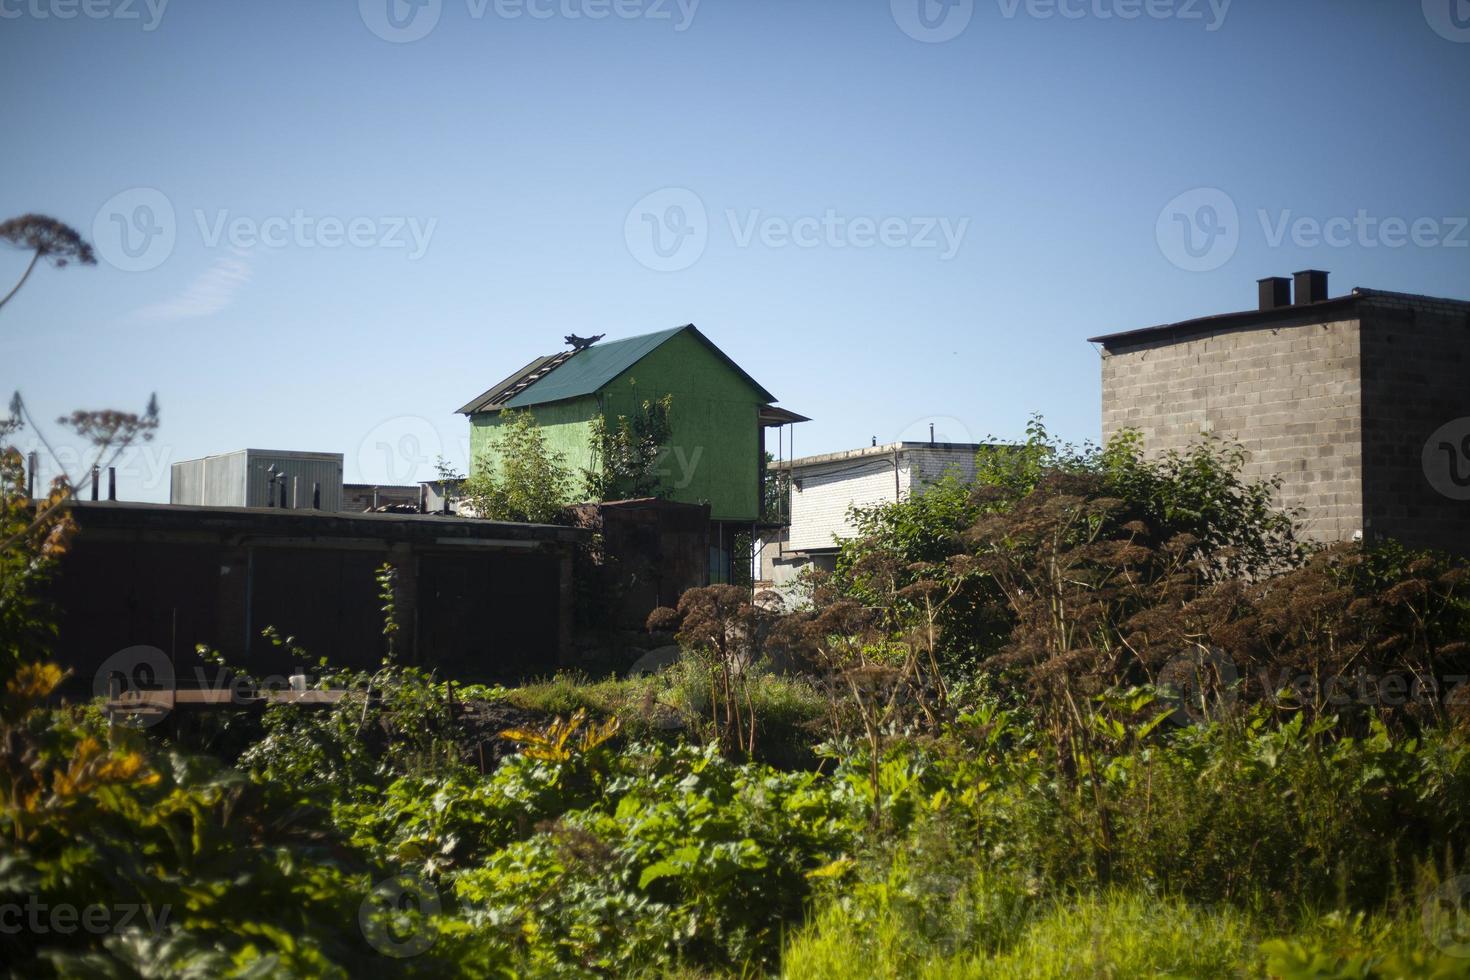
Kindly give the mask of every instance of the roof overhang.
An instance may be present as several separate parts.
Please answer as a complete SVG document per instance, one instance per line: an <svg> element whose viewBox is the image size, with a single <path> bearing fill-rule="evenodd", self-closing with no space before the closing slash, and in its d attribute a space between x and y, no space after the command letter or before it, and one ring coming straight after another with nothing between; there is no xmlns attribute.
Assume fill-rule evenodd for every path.
<svg viewBox="0 0 1470 980"><path fill-rule="evenodd" d="M809 421L810 418L780 407L772 405L763 405L758 412L758 419L761 426L766 427L772 427Z"/></svg>

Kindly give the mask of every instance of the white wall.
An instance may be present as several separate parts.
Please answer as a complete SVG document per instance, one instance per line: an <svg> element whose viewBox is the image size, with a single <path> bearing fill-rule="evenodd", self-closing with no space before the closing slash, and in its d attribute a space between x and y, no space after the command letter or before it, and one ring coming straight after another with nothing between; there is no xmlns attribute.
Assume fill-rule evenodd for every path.
<svg viewBox="0 0 1470 980"><path fill-rule="evenodd" d="M939 479L949 467L957 468L964 479L973 479L975 447L934 448L911 444L898 451L898 472L896 483L894 452L798 467L793 472L790 538L784 550L797 551L835 547L834 538L854 537L856 530L847 517L850 507L867 507L894 501L897 495L907 496L912 490Z"/></svg>

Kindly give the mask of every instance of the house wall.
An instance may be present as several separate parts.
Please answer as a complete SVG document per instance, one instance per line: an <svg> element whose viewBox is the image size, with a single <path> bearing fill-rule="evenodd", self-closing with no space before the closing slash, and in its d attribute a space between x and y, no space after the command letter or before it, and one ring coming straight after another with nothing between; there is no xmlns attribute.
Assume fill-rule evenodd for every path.
<svg viewBox="0 0 1470 980"><path fill-rule="evenodd" d="M790 538L785 547L786 551L833 548L837 538L853 537L857 531L848 516L850 506L869 507L893 501L908 490L911 481L907 466L899 459L896 479L894 454L886 454L796 469L792 476Z"/></svg>
<svg viewBox="0 0 1470 980"><path fill-rule="evenodd" d="M1356 318L1324 322L1305 316L1298 320L1113 345L1102 355L1103 435L1105 441L1124 428L1138 429L1148 454L1185 449L1207 433L1243 444L1250 454L1244 475L1254 480L1279 475L1283 481L1279 499L1282 506L1305 509L1304 530L1309 537L1325 541L1351 539L1363 526L1363 358L1360 352L1360 326Z"/></svg>
<svg viewBox="0 0 1470 980"><path fill-rule="evenodd" d="M903 459L911 473L910 482L919 487L936 482L952 471L964 482L973 482L975 473L975 459L977 448L970 446L950 448L919 446L907 446L903 452Z"/></svg>
<svg viewBox="0 0 1470 980"><path fill-rule="evenodd" d="M596 399L587 397L535 406L521 411L529 411L540 428L549 448L561 454L579 482L582 478L583 471L593 466L595 461L592 433L592 421L599 411ZM498 466L499 455L493 449L495 434L502 423L501 413L478 413L471 417L471 472L479 472L486 463ZM579 496L583 487L579 486Z"/></svg>
<svg viewBox="0 0 1470 980"><path fill-rule="evenodd" d="M1364 500L1365 535L1374 539L1393 538L1411 546L1439 548L1470 555L1470 457L1463 442L1470 433L1470 305L1416 298L1412 301L1378 295L1365 308L1362 328Z"/></svg>
<svg viewBox="0 0 1470 980"><path fill-rule="evenodd" d="M606 416L635 414L644 400L671 394L671 439L661 464L664 484L670 489L669 499L687 503L709 503L713 521L755 521L759 513L758 479L763 463L760 452L758 410L764 399L749 383L688 330L669 339L598 392Z"/></svg>
<svg viewBox="0 0 1470 980"><path fill-rule="evenodd" d="M610 420L639 412L643 401L673 395L670 416L672 436L660 464L661 478L672 501L710 505L712 521L756 521L759 509L758 475L762 464L759 439L758 409L764 402L757 390L687 331L670 338L592 396L530 407L550 446L566 455L567 463L578 472L596 465L591 420L600 415ZM491 445L494 431L500 424L500 413L481 413L471 417L471 456L478 471L482 457L495 460Z"/></svg>

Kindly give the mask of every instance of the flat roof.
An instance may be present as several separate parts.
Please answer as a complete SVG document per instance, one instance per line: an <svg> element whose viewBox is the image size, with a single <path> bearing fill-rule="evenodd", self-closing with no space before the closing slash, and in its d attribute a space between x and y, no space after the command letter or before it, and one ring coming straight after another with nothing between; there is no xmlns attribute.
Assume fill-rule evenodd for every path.
<svg viewBox="0 0 1470 980"><path fill-rule="evenodd" d="M1088 341L1110 347L1126 343L1143 343L1166 340L1175 335L1289 322L1294 320L1317 321L1325 314L1348 310L1360 302L1378 297L1425 305L1460 305L1470 312L1470 301L1354 287L1351 293L1307 304L1294 304L1267 310L1255 309L1210 315L1186 320L1089 337Z"/></svg>
<svg viewBox="0 0 1470 980"><path fill-rule="evenodd" d="M815 455L788 460L777 460L768 465L770 469L780 470L813 466L891 455L895 452L918 450L948 451L958 453L975 453L989 444L916 441L901 441L856 449Z"/></svg>
<svg viewBox="0 0 1470 980"><path fill-rule="evenodd" d="M432 542L436 544L493 546L514 542L523 547L541 543L572 543L585 537L586 531L568 526L494 521L432 513L412 514L279 508L202 506L119 501L71 501L66 505L85 535L89 528L141 532L182 532L255 536L266 538L346 538Z"/></svg>

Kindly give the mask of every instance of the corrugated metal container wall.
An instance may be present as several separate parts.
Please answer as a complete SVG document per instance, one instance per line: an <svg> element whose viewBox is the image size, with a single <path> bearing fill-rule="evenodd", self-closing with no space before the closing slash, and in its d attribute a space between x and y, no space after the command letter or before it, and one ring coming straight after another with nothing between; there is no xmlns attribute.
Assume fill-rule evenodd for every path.
<svg viewBox="0 0 1470 980"><path fill-rule="evenodd" d="M204 488L203 483L205 459L194 459L171 464L170 504L199 505L204 502Z"/></svg>
<svg viewBox="0 0 1470 980"><path fill-rule="evenodd" d="M245 494L246 454L242 451L219 456L207 457L202 461L204 465L203 480L204 503L220 506L245 506Z"/></svg>
<svg viewBox="0 0 1470 980"><path fill-rule="evenodd" d="M270 506L268 469L274 465L277 474L284 474L286 481L286 501L288 507L307 509L312 507L313 485L321 484L321 511L340 511L342 507L343 458L342 454L247 450L247 465L245 505L255 507ZM276 502L278 506L280 490L278 484Z"/></svg>
<svg viewBox="0 0 1470 980"><path fill-rule="evenodd" d="M171 469L170 503L186 505L266 507L279 504L279 486L274 501L269 500L270 467L287 478L287 507L311 508L314 484L321 484L321 510L338 512L342 506L343 459L342 454L280 451L243 450L174 464ZM294 499L291 479L295 481Z"/></svg>

